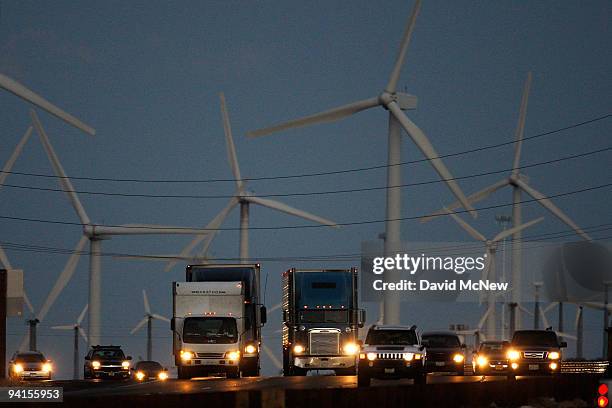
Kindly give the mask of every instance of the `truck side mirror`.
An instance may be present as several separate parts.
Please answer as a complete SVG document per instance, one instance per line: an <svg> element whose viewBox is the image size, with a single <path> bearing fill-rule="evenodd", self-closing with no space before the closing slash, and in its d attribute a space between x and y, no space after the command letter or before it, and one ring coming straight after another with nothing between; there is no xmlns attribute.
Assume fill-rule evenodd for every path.
<svg viewBox="0 0 612 408"><path fill-rule="evenodd" d="M170 322L170 327L171 331L174 331L175 329L175 318L172 318Z"/></svg>
<svg viewBox="0 0 612 408"><path fill-rule="evenodd" d="M358 322L358 326L359 328L363 328L365 324L366 320L366 312L364 309L360 309L359 311Z"/></svg>
<svg viewBox="0 0 612 408"><path fill-rule="evenodd" d="M265 306L261 306L260 311L260 317L261 325L264 325L267 321L267 310Z"/></svg>
<svg viewBox="0 0 612 408"><path fill-rule="evenodd" d="M567 342L563 341L561 343L560 341L559 347L562 348L566 348L567 346Z"/></svg>

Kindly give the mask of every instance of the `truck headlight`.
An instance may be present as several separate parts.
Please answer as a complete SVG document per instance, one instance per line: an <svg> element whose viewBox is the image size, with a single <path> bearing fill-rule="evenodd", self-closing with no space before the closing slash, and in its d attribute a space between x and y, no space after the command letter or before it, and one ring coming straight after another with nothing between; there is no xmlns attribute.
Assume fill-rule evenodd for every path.
<svg viewBox="0 0 612 408"><path fill-rule="evenodd" d="M354 355L358 353L360 348L356 343L351 342L344 344L343 349L344 353L348 355Z"/></svg>
<svg viewBox="0 0 612 408"><path fill-rule="evenodd" d="M230 351L226 353L226 358L232 361L236 361L239 360L240 356L240 352L237 350L233 351Z"/></svg>
<svg viewBox="0 0 612 408"><path fill-rule="evenodd" d="M253 345L252 344L248 344L245 348L245 353L249 354L253 354L257 352L257 348Z"/></svg>
<svg viewBox="0 0 612 408"><path fill-rule="evenodd" d="M180 354L180 358L184 361L190 361L194 356L192 352L188 351L181 350Z"/></svg>
<svg viewBox="0 0 612 408"><path fill-rule="evenodd" d="M456 363L460 363L464 361L464 355L459 353L456 353L453 357L453 361Z"/></svg>
<svg viewBox="0 0 612 408"><path fill-rule="evenodd" d="M92 364L93 369L99 369L101 365L102 364L98 361L93 361Z"/></svg>
<svg viewBox="0 0 612 408"><path fill-rule="evenodd" d="M556 351L555 351L548 353L548 358L552 360L558 360L560 357L560 353Z"/></svg>
<svg viewBox="0 0 612 408"><path fill-rule="evenodd" d="M123 361L122 364L121 363L123 369L129 369L130 365L130 362L126 360L127 361Z"/></svg>
<svg viewBox="0 0 612 408"><path fill-rule="evenodd" d="M375 353L367 353L367 359L371 361L375 360L377 358L377 354Z"/></svg>
<svg viewBox="0 0 612 408"><path fill-rule="evenodd" d="M479 356L477 359L477 363L479 367L485 367L487 365L488 361L488 359L487 358L483 356Z"/></svg>
<svg viewBox="0 0 612 408"><path fill-rule="evenodd" d="M293 352L296 354L302 354L305 350L304 346L303 346L299 344L295 344L293 348Z"/></svg>
<svg viewBox="0 0 612 408"><path fill-rule="evenodd" d="M19 373L23 372L23 365L18 363L13 366L13 370L15 373Z"/></svg>
<svg viewBox="0 0 612 408"><path fill-rule="evenodd" d="M507 353L507 358L510 360L517 360L520 358L520 354L518 351L514 350L509 350Z"/></svg>
<svg viewBox="0 0 612 408"><path fill-rule="evenodd" d="M145 377L145 376L144 372L140 371L139 370L136 374L136 378L138 381L142 381Z"/></svg>
<svg viewBox="0 0 612 408"><path fill-rule="evenodd" d="M403 359L406 361L412 361L414 358L414 353L404 353L403 355Z"/></svg>
<svg viewBox="0 0 612 408"><path fill-rule="evenodd" d="M44 363L42 367L42 371L48 373L52 371L52 365L49 363Z"/></svg>

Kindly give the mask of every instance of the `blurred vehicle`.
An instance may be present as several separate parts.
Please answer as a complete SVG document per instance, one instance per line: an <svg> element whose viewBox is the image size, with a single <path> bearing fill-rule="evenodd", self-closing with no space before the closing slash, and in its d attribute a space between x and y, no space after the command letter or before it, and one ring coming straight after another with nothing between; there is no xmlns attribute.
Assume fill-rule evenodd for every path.
<svg viewBox="0 0 612 408"><path fill-rule="evenodd" d="M487 375L506 374L509 368L509 363L507 355L507 352L509 348L509 341L486 341L481 343L478 349L474 351L472 358L472 364L474 375Z"/></svg>
<svg viewBox="0 0 612 408"><path fill-rule="evenodd" d="M559 372L562 358L561 348L567 347L567 342L559 342L558 338L555 332L551 330L519 330L514 333L510 346L507 352L507 357L510 363L510 371L508 375L508 379L514 379L516 375L531 375L554 374Z"/></svg>
<svg viewBox="0 0 612 408"><path fill-rule="evenodd" d="M163 381L168 379L168 374L167 370L159 363L155 361L139 361L132 369L132 378L137 381L141 382L149 380L159 380Z"/></svg>
<svg viewBox="0 0 612 408"><path fill-rule="evenodd" d="M425 367L427 372L440 372L455 373L458 375L464 375L465 353L465 345L461 343L458 336L452 332L438 331L440 332L426 332L422 334L421 344L426 348L426 354Z"/></svg>
<svg viewBox="0 0 612 408"><path fill-rule="evenodd" d="M115 346L111 345L107 346L96 345L92 346L85 358L84 369L84 379L101 378L112 378L127 379L130 375L130 364L131 356L126 357L120 346Z"/></svg>
<svg viewBox="0 0 612 408"><path fill-rule="evenodd" d="M25 352L16 352L12 357L9 363L9 376L13 379L41 379L50 380L52 376L53 367L50 360L47 360L41 352L35 351L29 351Z"/></svg>
<svg viewBox="0 0 612 408"><path fill-rule="evenodd" d="M415 326L409 327L405 326L373 325L369 330L364 344L359 354L358 367L358 387L369 386L372 378L381 379L389 379L412 378L416 384L425 384L427 374L424 369L424 353Z"/></svg>

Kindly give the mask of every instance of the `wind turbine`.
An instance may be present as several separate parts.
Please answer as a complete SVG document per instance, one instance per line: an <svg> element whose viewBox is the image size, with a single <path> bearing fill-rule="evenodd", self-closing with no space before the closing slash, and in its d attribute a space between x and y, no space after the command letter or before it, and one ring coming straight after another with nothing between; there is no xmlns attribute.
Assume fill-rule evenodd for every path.
<svg viewBox="0 0 612 408"><path fill-rule="evenodd" d="M449 209L446 209L448 214L473 238L485 244L487 258L482 273L482 280L487 280L496 281L496 252L498 243L505 238L515 233L523 230L542 221L543 217L539 218L518 226L504 230L497 234L494 238L490 240L456 214ZM494 339L496 336L496 313L495 292L489 291L486 304L486 327L485 334L488 339ZM513 286L512 291L517 290Z"/></svg>
<svg viewBox="0 0 612 408"><path fill-rule="evenodd" d="M143 288L142 292L143 294L143 298L145 313L144 318L131 330L130 334L134 334L142 327L147 323L147 361L152 361L152 321L155 319L169 323L171 321L169 319L161 315L157 314L151 312L150 306L146 292Z"/></svg>
<svg viewBox="0 0 612 408"><path fill-rule="evenodd" d="M289 206L278 201L257 197L246 189L246 185L241 176L229 118L224 94L220 93L219 97L227 149L228 158L236 184L236 191L225 208L205 227L206 230L211 229L209 237L195 237L190 244L181 251L179 257L188 257L190 253L199 243L208 238L200 257L206 252L217 229L235 206L240 204L240 232L239 251L241 263L246 263L249 259L249 227L250 205L255 204L321 224L335 227L337 223ZM175 265L177 261L173 261L167 264L166 271Z"/></svg>
<svg viewBox="0 0 612 408"><path fill-rule="evenodd" d="M456 197L475 218L476 213L450 172L439 157L433 146L421 129L407 117L403 111L416 108L417 100L415 96L397 91L397 84L420 8L421 1L417 0L406 26L395 63L386 86L378 96L355 102L308 116L247 133L249 137L258 137L285 130L310 125L336 121L370 108L381 107L388 111L388 144L387 193L385 241L385 256L392 256L400 250L401 240L401 165L401 129L403 128ZM392 291L384 291L384 321L388 324L400 324L400 297ZM385 279L390 280L388 275Z"/></svg>
<svg viewBox="0 0 612 408"><path fill-rule="evenodd" d="M516 141L513 168L509 176L487 187L468 196L469 203L474 204L486 198L503 187L510 187L512 191L513 202L512 211L512 220L515 227L522 223L521 193L525 192L556 217L566 224L587 242L593 239L577 225L546 196L529 185L527 177L520 172L520 162L529 94L532 80L532 73L529 71L524 85L515 137ZM512 254L511 258L512 280L512 288L521 288L521 266L522 254L521 231L516 231L512 238ZM447 209L453 210L465 204L461 201L457 201L421 219L422 222L426 222L436 217L446 214ZM512 295L512 303L519 305L521 300L521 290L513 290ZM518 313L511 325L518 328L522 325Z"/></svg>
<svg viewBox="0 0 612 408"><path fill-rule="evenodd" d="M82 328L81 324L84 318L88 308L88 305L85 305L83 309L79 315L75 323L68 325L53 326L51 329L60 330L72 330L74 335L73 340L74 347L73 370L73 379L79 379L80 368L79 343L79 335L84 339L87 344L88 340L85 330Z"/></svg>

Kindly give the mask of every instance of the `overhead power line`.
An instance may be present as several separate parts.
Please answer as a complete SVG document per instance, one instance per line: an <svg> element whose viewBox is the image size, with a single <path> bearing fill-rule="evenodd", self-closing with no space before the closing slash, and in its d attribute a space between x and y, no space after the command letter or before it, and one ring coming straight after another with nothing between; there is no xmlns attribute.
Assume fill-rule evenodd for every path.
<svg viewBox="0 0 612 408"><path fill-rule="evenodd" d="M425 162L438 158L441 159L480 152L505 146L516 144L516 140L505 142L478 147L462 151L441 155L430 159L426 158L401 162L396 164L387 164L361 167L331 171L323 172L299 173L301 174L271 176L249 177L243 178L242 181L257 181L300 178L316 177L370 171L396 166L401 166ZM153 179L131 178L90 177L86 176L70 176L70 180L80 180L133 183L209 183L236 182L236 179L230 178L206 179ZM576 123L552 130L524 137L523 141L533 140L601 121L612 117L612 113L608 113L591 119ZM49 174L10 171L4 173L24 176L44 178L63 178L65 177Z"/></svg>

